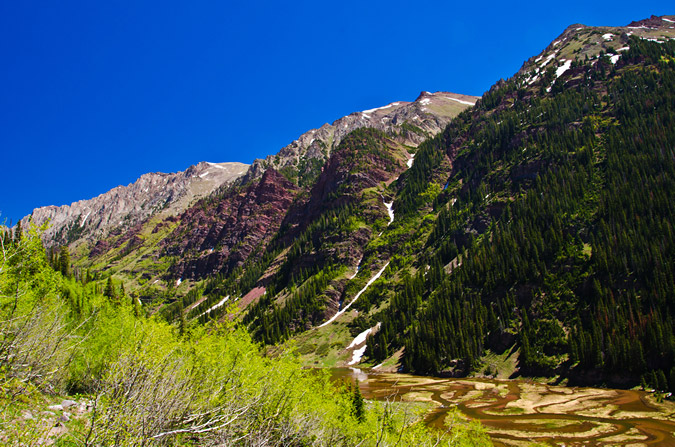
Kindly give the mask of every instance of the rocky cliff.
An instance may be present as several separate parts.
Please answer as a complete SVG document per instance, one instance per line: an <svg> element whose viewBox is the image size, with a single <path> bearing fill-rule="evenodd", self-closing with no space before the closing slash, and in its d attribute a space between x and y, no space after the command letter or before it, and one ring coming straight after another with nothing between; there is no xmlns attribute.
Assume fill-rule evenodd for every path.
<svg viewBox="0 0 675 447"><path fill-rule="evenodd" d="M249 183L247 187L233 188L221 197L201 201L180 215L178 227L162 242L165 255L179 257L169 273L176 278L201 278L219 273L227 273L234 267L241 265L255 249L262 244L266 244L277 231L286 212L298 192L298 188L273 169L268 169L260 180Z"/></svg>
<svg viewBox="0 0 675 447"><path fill-rule="evenodd" d="M412 159L414 147L429 137L437 134L453 117L473 104L477 98L469 96L443 92L434 93L422 92L414 102L396 102L380 108L353 113L321 128L308 131L274 155L255 162L233 187L211 195L195 203L178 217L178 227L161 242L161 253L154 253L157 258L172 258L171 268L167 274L176 281L181 278L196 280L219 274L225 274L244 264L255 250L263 250L282 225L290 230L283 235L287 240L303 229L329 206L339 186L342 201L351 201L349 189L354 192L394 178L383 174L382 165L373 162L379 155L350 150L351 144L342 147L343 154L336 154L341 143L358 129L376 128L377 138L387 139L385 153L396 147L395 171L403 170ZM378 204L370 213L387 213L378 195ZM96 256L105 253L105 246L92 252ZM117 241L109 243L111 248L120 245Z"/></svg>
<svg viewBox="0 0 675 447"><path fill-rule="evenodd" d="M241 163L214 163L202 162L184 171L170 174L162 173L151 173L142 175L137 181L126 186L119 186L94 198L75 202L70 205L41 207L36 209L22 221L25 229L29 219L39 226L49 221L49 227L42 236L46 246L65 245L80 239L95 241L106 238L114 228L122 232L137 225L152 215L161 211L173 216L184 210L196 199L206 196L221 186L230 183L241 176L246 172L248 165Z"/></svg>
<svg viewBox="0 0 675 447"><path fill-rule="evenodd" d="M529 86L543 79L547 81L548 86L572 67L574 60L580 61L597 59L602 55L608 56L612 64L616 64L624 53L629 49L628 40L632 35L649 41L662 42L670 38L675 38L675 16L664 16L660 17L652 16L651 18L634 22L622 27L591 27L581 24L575 24L570 26L538 55L532 57L526 61L516 75L522 77Z"/></svg>
<svg viewBox="0 0 675 447"><path fill-rule="evenodd" d="M449 123L452 118L477 101L477 97L446 92L431 93L423 91L414 102L397 101L381 107L353 113L337 120L331 124L327 123L317 129L311 129L290 144L284 147L276 154L255 161L245 179L248 180L260 177L269 166L278 170L291 169L296 170L301 183L306 178L314 180L320 169L340 142L354 130L367 127L377 129L388 134L404 144L415 147L429 137L437 134Z"/></svg>

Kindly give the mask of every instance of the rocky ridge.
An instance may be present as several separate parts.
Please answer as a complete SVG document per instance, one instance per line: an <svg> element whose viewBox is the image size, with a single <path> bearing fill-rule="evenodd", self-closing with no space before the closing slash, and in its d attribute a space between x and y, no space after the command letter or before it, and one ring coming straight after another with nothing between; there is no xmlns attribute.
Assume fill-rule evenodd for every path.
<svg viewBox="0 0 675 447"><path fill-rule="evenodd" d="M151 173L142 175L137 181L126 186L119 186L94 198L62 206L48 206L35 209L31 215L22 219L22 224L26 229L29 219L39 227L49 221L49 226L43 234L44 244L49 247L68 244L81 239L92 241L104 239L114 230L124 231L135 226L156 213L164 212L168 215L176 215L188 207L193 201L209 194L221 186L233 182L247 171L248 165L241 163L218 163L200 162L184 171L175 173Z"/></svg>
<svg viewBox="0 0 675 447"><path fill-rule="evenodd" d="M242 265L256 248L263 249L282 226L286 229L280 239L288 245L312 222L328 210L351 203L356 204L362 202L362 191L391 181L406 169L407 150L381 132L370 129L360 129L344 139L322 167L322 171L311 188L306 191L291 182L270 166L260 178L232 189L220 197L204 200L184 212L179 219L179 226L163 241L164 255L178 258L169 273L173 278L200 279L219 273L226 273ZM293 266L294 272L329 258L340 259L350 264L358 257L371 235L356 232L343 241L335 241L334 249L346 245L339 255L334 250L329 253L316 253ZM370 222L386 216L386 209L378 195L377 200L371 203L371 209L364 209L364 215ZM365 150L363 140L370 140L379 150L369 153Z"/></svg>
<svg viewBox="0 0 675 447"><path fill-rule="evenodd" d="M30 218L38 227L49 221L49 228L43 233L43 239L47 247L72 244L77 241L85 240L94 244L105 239L113 232L119 234L137 226L158 212L162 212L169 216L179 215L198 199L208 196L220 187L239 180L239 184L246 184L261 177L267 169L272 168L283 173L291 169L297 172L299 186L311 186L334 149L348 134L359 128L372 127L393 136L401 143L413 147L441 131L454 116L476 102L477 97L444 92L422 92L414 102L398 101L378 108L352 113L320 128L308 131L274 155L269 156L263 160L256 160L250 167L242 163L214 163L202 162L189 168L185 171L171 174L159 173L144 174L135 182L126 186L119 186L94 198L75 202L70 205L40 207L22 220L22 225L26 226ZM310 179L303 183L304 176Z"/></svg>
<svg viewBox="0 0 675 447"><path fill-rule="evenodd" d="M397 101L381 107L352 113L335 121L331 124L327 123L317 129L311 129L290 144L284 147L275 155L271 155L263 159L255 160L244 180L245 181L260 177L265 170L271 167L277 170L291 167L299 170L301 176L322 165L330 156L333 151L348 134L357 129L367 127L374 128L393 136L395 135L400 143L415 147L429 137L437 134L449 123L451 119L463 110L475 104L479 97L445 92L432 92L423 91L414 102Z"/></svg>
<svg viewBox="0 0 675 447"><path fill-rule="evenodd" d="M391 144L399 147L402 167L412 155L407 152L429 137L437 134L453 117L473 104L478 98L442 92L434 93L422 92L414 102L396 102L380 108L353 113L321 128L308 131L291 144L281 149L278 154L255 162L244 175L228 187L206 196L170 219L179 225L165 236L152 255L155 260L172 258L168 277L197 280L216 274L224 274L243 264L254 250L263 249L283 223L300 230L317 210L311 206L305 210L305 202L319 203L311 199L316 183L326 183L326 175L321 173L330 168L330 162L341 142L354 131L366 127L374 127L391 140ZM100 240L90 253L91 262L127 241L129 235L142 232L141 226L127 228L126 235L108 240ZM122 256L143 245L142 239L132 240ZM118 230L112 236L122 234Z"/></svg>
<svg viewBox="0 0 675 447"><path fill-rule="evenodd" d="M556 79L561 76L572 67L573 60L597 59L602 55L607 55L612 63L616 64L624 51L628 50L628 39L633 36L652 41L660 42L675 38L675 16L651 16L650 18L633 22L626 26L620 27L592 27L581 24L574 24L570 26L538 55L532 57L526 61L516 75L521 77L527 85L531 85L544 78L547 71L551 70L550 78Z"/></svg>

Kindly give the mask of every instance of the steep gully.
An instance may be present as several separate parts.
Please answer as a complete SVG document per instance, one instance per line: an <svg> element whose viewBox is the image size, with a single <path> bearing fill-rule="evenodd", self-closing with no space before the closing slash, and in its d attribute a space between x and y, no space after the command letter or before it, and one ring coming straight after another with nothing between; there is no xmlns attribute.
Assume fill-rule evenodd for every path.
<svg viewBox="0 0 675 447"><path fill-rule="evenodd" d="M364 353L367 347L366 341L368 336L374 331L379 329L380 323L378 322L375 326L366 330L361 333L347 346L347 350L353 349L352 358L348 364L349 366L359 364ZM320 325L319 328L325 327L334 321L347 311L352 305L382 274L388 266L390 262L388 261L367 283L355 296L352 300L328 320ZM387 203L382 196L383 204L385 205L389 219L387 226L391 225L394 221L395 217L393 209L393 200ZM414 162L414 153L406 162L407 169L411 168ZM355 273L349 278L350 280L356 277L360 269L360 265L361 259L355 269ZM380 232L378 237L382 235Z"/></svg>

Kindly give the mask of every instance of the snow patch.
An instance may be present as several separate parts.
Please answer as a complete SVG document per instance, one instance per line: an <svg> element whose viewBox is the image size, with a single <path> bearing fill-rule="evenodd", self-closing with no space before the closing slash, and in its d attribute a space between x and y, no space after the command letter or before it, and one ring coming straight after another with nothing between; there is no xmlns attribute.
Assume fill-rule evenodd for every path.
<svg viewBox="0 0 675 447"><path fill-rule="evenodd" d="M411 158L407 160L406 164L408 168L411 168L414 162L415 154L413 154Z"/></svg>
<svg viewBox="0 0 675 447"><path fill-rule="evenodd" d="M365 342L368 335L372 332L373 328L369 328L356 336L354 339L346 349L351 349L355 347L360 345Z"/></svg>
<svg viewBox="0 0 675 447"><path fill-rule="evenodd" d="M389 108L396 106L400 104L400 102L395 102L381 107L365 110L360 113L367 114L369 114L379 110L381 110Z"/></svg>
<svg viewBox="0 0 675 447"><path fill-rule="evenodd" d="M355 269L355 271L349 278L350 280L356 277L360 269L361 262L363 258L360 258Z"/></svg>
<svg viewBox="0 0 675 447"><path fill-rule="evenodd" d="M352 358L348 365L352 365L356 364L360 362L364 354L367 347L366 340L373 330L377 330L381 327L381 322L378 322L375 326L366 330L359 334L355 338L346 349L351 349L363 344L363 346L353 351Z"/></svg>
<svg viewBox="0 0 675 447"><path fill-rule="evenodd" d="M620 55L614 55L610 57L610 60L612 64L616 64L619 59L622 56Z"/></svg>
<svg viewBox="0 0 675 447"><path fill-rule="evenodd" d="M613 40L614 34L610 33L607 33L602 36L604 40L609 41Z"/></svg>
<svg viewBox="0 0 675 447"><path fill-rule="evenodd" d="M367 289L373 283L380 277L389 264L388 261L381 270L371 278L368 282L344 308L339 311L332 317L327 321L320 325L319 328L323 327L331 323L336 319L347 311L351 306Z"/></svg>
<svg viewBox="0 0 675 447"><path fill-rule="evenodd" d="M176 286L179 286L182 282L183 281L182 278L179 278L176 282Z"/></svg>
<svg viewBox="0 0 675 447"><path fill-rule="evenodd" d="M620 52L623 51L627 51L631 48L627 46L625 47L623 47L616 50L616 51Z"/></svg>
<svg viewBox="0 0 675 447"><path fill-rule="evenodd" d="M670 23L675 23L675 21L673 20L672 20L662 17L662 20Z"/></svg>
<svg viewBox="0 0 675 447"><path fill-rule="evenodd" d="M463 104L472 106L475 105L475 102L466 101L455 98L448 97L447 99L449 99L456 102Z"/></svg>
<svg viewBox="0 0 675 447"><path fill-rule="evenodd" d="M386 206L390 221L389 221L388 225L390 225L394 220L393 201L388 203L386 201L385 203L383 198L383 203Z"/></svg>
<svg viewBox="0 0 675 447"><path fill-rule="evenodd" d="M212 166L219 169L226 169L226 168L222 166L215 163L207 162L205 163L210 164L208 165Z"/></svg>
<svg viewBox="0 0 675 447"><path fill-rule="evenodd" d="M571 67L572 61L573 60L566 60L562 66L557 68L556 73L556 78L558 78Z"/></svg>
<svg viewBox="0 0 675 447"><path fill-rule="evenodd" d="M431 100L429 98L425 98L421 100L420 99L420 104L425 105L427 105L431 103Z"/></svg>
<svg viewBox="0 0 675 447"><path fill-rule="evenodd" d="M554 53L550 55L549 55L546 59L541 65L540 67L543 69L549 62L555 58L555 53Z"/></svg>
<svg viewBox="0 0 675 447"><path fill-rule="evenodd" d="M355 349L352 356L352 360L348 363L348 365L352 365L356 364L360 362L364 354L367 347L367 345L365 345L361 348Z"/></svg>
<svg viewBox="0 0 675 447"><path fill-rule="evenodd" d="M204 178L210 174L210 172L206 172L204 173L199 175L200 178Z"/></svg>
<svg viewBox="0 0 675 447"><path fill-rule="evenodd" d="M201 314L200 313L200 317L211 312L216 309L224 305L224 303L228 301L230 297L230 295L228 295L225 297L219 302Z"/></svg>
<svg viewBox="0 0 675 447"><path fill-rule="evenodd" d="M91 211L88 213L87 214L82 221L80 225L80 227L83 227L86 221L91 213Z"/></svg>

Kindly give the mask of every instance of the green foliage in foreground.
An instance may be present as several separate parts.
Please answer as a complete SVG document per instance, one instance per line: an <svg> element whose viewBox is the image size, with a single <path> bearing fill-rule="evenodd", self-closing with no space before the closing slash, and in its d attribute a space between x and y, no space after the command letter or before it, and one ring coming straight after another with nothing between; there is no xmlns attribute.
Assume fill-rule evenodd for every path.
<svg viewBox="0 0 675 447"><path fill-rule="evenodd" d="M201 326L180 336L176 328L156 318L142 316L129 299L112 300L96 292L96 284L83 285L54 271L47 261L36 231L32 231L22 239L14 241L1 234L0 291L0 445L29 445L42 443L55 422L43 424L23 415L26 410L40 415L51 397L77 392L91 400L92 408L81 417L66 424L66 429L58 434L57 445L242 445L318 446L323 445L490 445L488 437L475 425L466 425L445 433L429 431L408 406L363 401L359 392L346 388L336 388L323 372L303 369L291 354L273 358L264 357L245 331L227 326Z"/></svg>

